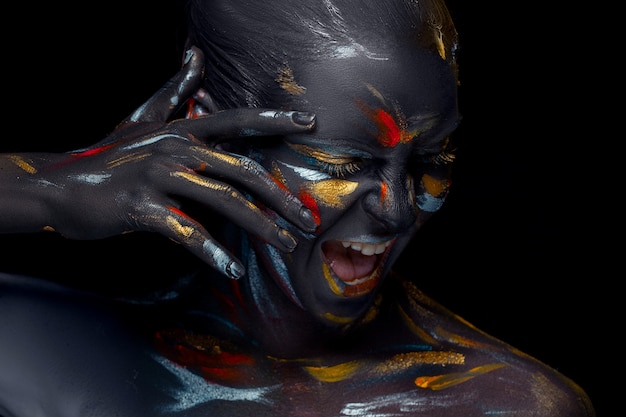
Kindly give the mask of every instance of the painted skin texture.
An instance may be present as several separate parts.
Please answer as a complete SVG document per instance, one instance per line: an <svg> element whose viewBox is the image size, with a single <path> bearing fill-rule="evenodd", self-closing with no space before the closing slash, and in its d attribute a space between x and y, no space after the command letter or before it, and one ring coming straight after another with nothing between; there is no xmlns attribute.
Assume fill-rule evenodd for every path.
<svg viewBox="0 0 626 417"><path fill-rule="evenodd" d="M450 46L435 42L429 47L372 43L354 55L343 48L329 60L294 60L277 71L275 84L288 98L281 109L213 113L207 90L198 89L197 50L190 64L173 82L116 129L112 137L89 149L60 156L8 155L3 162L37 178L36 184L84 185L101 194L113 177L127 180L157 154L168 155L141 186L163 192L142 193L140 198L99 199L99 215L107 219L106 211L129 213L123 225L101 222L90 238L132 230L157 230L183 245L207 263L207 268L186 279L184 286L155 303L127 303L27 278L0 275L1 336L12 341L0 347L0 415L5 417L37 415L90 416L230 416L234 415L320 417L345 416L594 416L588 397L571 381L545 365L477 329L421 293L414 284L420 280L419 269L409 281L390 272L392 264L424 222L443 204L449 185L448 171L452 156L448 138L458 123L455 70L449 59ZM181 197L194 198L207 207L198 214L168 195L175 191ZM188 119L165 124L176 106L189 99ZM224 229L204 221L205 212L225 218ZM68 224L53 225L70 236L73 214L63 212ZM249 138L250 132L266 134L266 138ZM62 181L80 177L89 181Z"/></svg>

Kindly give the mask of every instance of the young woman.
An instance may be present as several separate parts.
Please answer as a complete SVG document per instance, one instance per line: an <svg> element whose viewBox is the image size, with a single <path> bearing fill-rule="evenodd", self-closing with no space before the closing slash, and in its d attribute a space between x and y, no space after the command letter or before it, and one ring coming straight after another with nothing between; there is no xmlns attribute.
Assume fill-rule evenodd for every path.
<svg viewBox="0 0 626 417"><path fill-rule="evenodd" d="M459 122L455 50L458 36L445 6L440 0L284 1L259 2L192 0L188 4L189 46L183 70L98 145L62 154L5 154L0 157L1 176L0 229L11 234L51 230L73 239L97 239L135 231L159 232L195 254L206 266L182 276L152 299L113 299L24 276L1 275L0 414L4 416L58 415L69 416L459 416L594 416L588 397L576 384L549 367L473 327L417 290L418 281L437 277L398 277L390 268L417 231L445 201L454 149L449 138ZM188 111L179 118L182 104Z"/></svg>

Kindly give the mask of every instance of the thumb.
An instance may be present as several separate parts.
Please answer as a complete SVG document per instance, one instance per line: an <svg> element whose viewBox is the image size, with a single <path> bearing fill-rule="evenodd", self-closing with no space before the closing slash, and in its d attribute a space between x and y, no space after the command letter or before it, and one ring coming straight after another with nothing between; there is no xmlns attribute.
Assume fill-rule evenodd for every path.
<svg viewBox="0 0 626 417"><path fill-rule="evenodd" d="M182 69L162 86L159 90L142 105L133 112L124 122L152 122L154 121L166 123L168 119L174 113L197 91L200 86L204 70L203 55L202 51L196 47L193 46L186 51L184 65Z"/></svg>

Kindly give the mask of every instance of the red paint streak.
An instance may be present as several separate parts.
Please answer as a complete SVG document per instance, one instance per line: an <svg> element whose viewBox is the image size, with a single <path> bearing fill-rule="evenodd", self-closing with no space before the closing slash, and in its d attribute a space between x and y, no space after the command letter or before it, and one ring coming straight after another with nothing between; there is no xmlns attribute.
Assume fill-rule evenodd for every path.
<svg viewBox="0 0 626 417"><path fill-rule="evenodd" d="M387 195L388 189L386 182L381 182L381 194L380 199L381 197L381 203L384 203L385 200Z"/></svg>
<svg viewBox="0 0 626 417"><path fill-rule="evenodd" d="M357 100L357 105L376 125L378 129L377 139L380 144L385 147L394 147L401 143L407 143L411 141L412 137L410 132L403 128L404 124L404 117L400 114L396 114L395 118L388 112L380 108L375 110L370 107L362 101ZM397 118L399 122L396 121Z"/></svg>
<svg viewBox="0 0 626 417"><path fill-rule="evenodd" d="M402 137L402 132L392 116L384 110L380 109L375 112L374 120L379 128L379 142L386 147L395 147L400 141Z"/></svg>
<svg viewBox="0 0 626 417"><path fill-rule="evenodd" d="M285 184L281 180L281 178L279 178L274 175L270 175L270 177L273 181L276 184L282 189L288 191L289 191Z"/></svg>
<svg viewBox="0 0 626 417"><path fill-rule="evenodd" d="M159 352L182 367L199 371L206 380L216 382L244 382L251 379L251 375L254 371L256 362L252 356L246 354L221 351L220 347L206 346L193 346L185 342L185 331L179 329L177 330L155 333L155 343Z"/></svg>
<svg viewBox="0 0 626 417"><path fill-rule="evenodd" d="M195 222L191 217L179 209L173 206L170 206L166 208L171 212L178 215Z"/></svg>
<svg viewBox="0 0 626 417"><path fill-rule="evenodd" d="M78 153L73 153L72 156L75 157L79 158L91 156L98 154L107 150L117 145L116 143L110 143L112 144L105 145L97 148L91 149Z"/></svg>
<svg viewBox="0 0 626 417"><path fill-rule="evenodd" d="M196 119L197 115L195 111L195 99L191 98L188 100L187 107L186 118L189 119Z"/></svg>
<svg viewBox="0 0 626 417"><path fill-rule="evenodd" d="M318 205L316 201L307 191L301 190L299 194L299 199L312 213L315 221L318 226L321 224L321 218L319 209Z"/></svg>

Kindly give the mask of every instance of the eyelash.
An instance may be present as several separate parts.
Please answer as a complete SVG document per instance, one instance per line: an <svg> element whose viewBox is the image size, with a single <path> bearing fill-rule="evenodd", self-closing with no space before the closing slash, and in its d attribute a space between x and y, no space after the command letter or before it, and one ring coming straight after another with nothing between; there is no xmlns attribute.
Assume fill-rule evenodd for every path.
<svg viewBox="0 0 626 417"><path fill-rule="evenodd" d="M342 177L346 175L353 174L361 169L360 161L349 162L338 164L333 163L325 161L321 161L317 160L319 161L315 161L315 165L320 169L325 172L333 176Z"/></svg>
<svg viewBox="0 0 626 417"><path fill-rule="evenodd" d="M437 165L447 165L453 163L456 157L456 155L452 152L445 150L437 154L423 156L423 161L427 163L431 163Z"/></svg>

